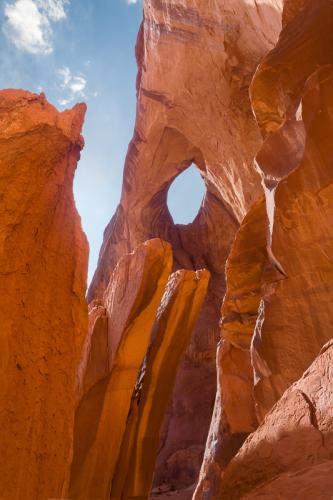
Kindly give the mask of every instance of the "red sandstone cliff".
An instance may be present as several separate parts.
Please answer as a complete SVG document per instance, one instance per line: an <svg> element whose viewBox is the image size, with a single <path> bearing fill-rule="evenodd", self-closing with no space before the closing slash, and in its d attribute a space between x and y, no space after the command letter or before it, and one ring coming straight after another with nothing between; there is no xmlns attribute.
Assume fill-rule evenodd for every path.
<svg viewBox="0 0 333 500"><path fill-rule="evenodd" d="M46 101L45 97L22 91L0 90L0 221L0 329L1 333L0 366L0 497L9 500L57 498L66 497L72 456L76 374L83 342L87 328L87 308L85 299L88 247L74 203L72 187L74 172L84 142L80 134L85 112L85 105L77 105L71 110L60 113Z"/></svg>
<svg viewBox="0 0 333 500"><path fill-rule="evenodd" d="M332 297L332 268L329 256L332 251L332 199L330 195L332 180L331 132L332 88L333 37L333 7L330 1L300 2L296 10L287 10L291 3L286 3L284 18L285 25L275 49L268 54L259 66L251 86L251 102L265 141L256 158L256 165L262 176L266 201L260 201L250 209L236 237L227 265L227 290L222 309L222 340L218 365L219 389L205 457L195 498L201 498L205 491L215 498L243 498L242 494L282 472L296 471L303 468L296 451L311 436L311 427L302 424L288 442L289 451L282 451L285 435L293 426L292 411L296 411L299 419L305 422L310 410L312 425L316 426L316 403L309 401L318 397L314 392L304 404L294 401L294 409L288 408L286 389L299 378L318 354L321 348L331 337ZM224 457L232 436L232 445L240 434L244 437L256 428L280 397L281 399L261 426L244 445L229 466ZM276 498L283 498L284 476L262 491L264 499L275 492ZM317 454L314 450L303 466L319 464L330 458L330 451ZM312 498L310 491L297 492L297 478L289 481L291 498ZM265 451L266 440L260 429L267 435L275 433L277 452ZM310 470L303 476L304 484L316 482ZM324 485L329 481L329 467L322 467ZM329 406L323 411L329 423L332 411ZM250 463L261 469L256 477ZM281 429L273 430L278 419ZM330 498L322 492L318 498Z"/></svg>
<svg viewBox="0 0 333 500"><path fill-rule="evenodd" d="M212 275L207 298L194 331L191 344L184 357L163 427L155 481L157 485L165 483L173 487L183 487L195 482L202 457L216 392L215 354L219 333L220 306L225 292L224 274L226 261L231 244L240 222L261 191L259 174L253 169L253 159L261 144L260 134L252 113L249 98L249 85L259 61L274 46L281 28L281 1L272 1L269 6L266 2L224 0L220 2L195 1L147 0L144 4L144 17L137 41L138 77L137 81L138 103L134 135L129 147L125 165L122 197L117 211L106 230L98 266L89 293L90 301L102 298L111 273L120 257L148 238L159 237L171 244L174 256L174 269L208 269ZM174 224L167 207L167 193L173 179L193 163L199 168L207 191L200 210L193 223L183 226Z"/></svg>

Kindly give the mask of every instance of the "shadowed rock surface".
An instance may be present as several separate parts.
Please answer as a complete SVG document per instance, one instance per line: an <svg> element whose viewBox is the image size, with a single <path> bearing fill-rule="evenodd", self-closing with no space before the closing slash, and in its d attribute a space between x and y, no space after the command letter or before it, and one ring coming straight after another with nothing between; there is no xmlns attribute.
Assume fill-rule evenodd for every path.
<svg viewBox="0 0 333 500"><path fill-rule="evenodd" d="M247 440L237 455L231 462L223 478L219 498L235 499L270 498L284 498L283 494L288 493L287 498L303 498L307 500L314 498L324 499L331 498L333 445L332 436L333 413L332 370L333 345L330 341L300 380L289 388L267 416L257 430ZM244 496L248 492L264 482L263 486ZM314 496L315 487L317 492Z"/></svg>

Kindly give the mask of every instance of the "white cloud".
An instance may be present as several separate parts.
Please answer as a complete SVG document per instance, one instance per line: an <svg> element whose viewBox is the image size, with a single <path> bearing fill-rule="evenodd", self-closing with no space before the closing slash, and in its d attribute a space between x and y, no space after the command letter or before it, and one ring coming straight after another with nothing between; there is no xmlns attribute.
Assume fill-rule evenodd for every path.
<svg viewBox="0 0 333 500"><path fill-rule="evenodd" d="M87 81L85 77L81 74L73 75L68 67L64 67L59 69L57 73L61 79L61 83L60 86L65 96L58 100L60 105L66 105L73 101L77 98L82 98L86 97L85 92Z"/></svg>
<svg viewBox="0 0 333 500"><path fill-rule="evenodd" d="M61 106L65 106L71 102L71 100L69 99L59 99L58 102Z"/></svg>
<svg viewBox="0 0 333 500"><path fill-rule="evenodd" d="M62 88L66 88L70 81L71 77L71 73L69 68L68 67L64 67L58 70L58 76L59 74L63 81L63 82L61 85Z"/></svg>
<svg viewBox="0 0 333 500"><path fill-rule="evenodd" d="M138 0L127 0L127 2L129 5L138 3Z"/></svg>
<svg viewBox="0 0 333 500"><path fill-rule="evenodd" d="M15 45L20 50L33 54L38 54L47 55L53 51L52 36L52 27L51 23L66 18L65 6L70 0L15 0L14 2L6 3L4 9L6 20L2 29L6 35Z"/></svg>
<svg viewBox="0 0 333 500"><path fill-rule="evenodd" d="M65 5L69 3L69 0L35 0L40 10L51 20L56 22L62 19L66 18Z"/></svg>

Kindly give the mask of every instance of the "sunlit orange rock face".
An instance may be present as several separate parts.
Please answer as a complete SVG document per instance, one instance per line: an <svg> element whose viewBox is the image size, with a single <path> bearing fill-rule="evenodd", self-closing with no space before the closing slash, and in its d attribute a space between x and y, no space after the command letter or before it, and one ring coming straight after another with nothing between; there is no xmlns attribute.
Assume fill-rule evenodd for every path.
<svg viewBox="0 0 333 500"><path fill-rule="evenodd" d="M46 101L44 96L22 91L5 90L0 92L0 240L0 439L0 497L6 499L34 499L61 498L67 495L70 467L72 456L76 374L83 341L87 328L87 309L85 298L88 247L74 203L72 187L75 168L84 143L80 134L85 112L85 105L77 105L71 110L60 113Z"/></svg>
<svg viewBox="0 0 333 500"><path fill-rule="evenodd" d="M259 124L266 136L264 144L257 156L257 163L263 177L269 223L268 254L270 260L283 278L276 282L268 277L265 281L262 309L264 320L259 332L261 339L257 346L260 357L270 365L270 375L257 374L255 393L258 418L262 418L289 385L297 379L313 360L324 343L331 338L329 324L331 315L332 289L332 269L328 255L332 250L332 232L331 228L332 204L330 193L332 182L332 158L329 138L332 130L331 112L333 103L331 90L333 53L333 4L325 0L314 3L306 2L303 9L285 27L276 48L267 56L259 67L251 89L253 105ZM261 88L269 82L266 96L261 95ZM300 52L306 55L304 65L300 64ZM273 151L279 145L279 156ZM271 112L266 105L269 101Z"/></svg>
<svg viewBox="0 0 333 500"><path fill-rule="evenodd" d="M206 294L210 276L208 270L180 270L170 275L173 262L171 245L159 239L152 239L140 244L133 252L122 257L113 272L102 300L91 303L89 332L84 346L79 375L78 403L74 426L74 450L69 493L71 498L148 498L151 490L159 439L159 434L166 408L169 402L180 359L190 341L192 332Z"/></svg>
<svg viewBox="0 0 333 500"><path fill-rule="evenodd" d="M156 239L145 243L138 247L134 253L123 257L115 269L105 293L105 321L98 326L99 315L93 324L85 347L84 366L80 376L82 389L75 419L74 453L71 474L70 495L75 498L109 498L111 484L116 466L130 408L131 399L142 362L148 347L157 309L163 294L172 267L172 254L170 246ZM95 315L94 307L90 314Z"/></svg>
<svg viewBox="0 0 333 500"><path fill-rule="evenodd" d="M330 478L332 452L329 444L332 414L330 403L330 374L325 378L329 365L328 354L322 355L310 366L311 380L306 370L332 335L331 330L333 269L330 257L332 250L332 174L333 158L331 152L333 94L332 89L333 63L333 4L327 1L299 3L297 9L289 9L291 3L286 3L283 30L276 48L267 55L259 66L251 86L252 106L265 141L256 157L257 168L263 179L267 217L263 213L264 204L259 201L249 210L235 239L227 266L227 291L222 308L222 340L218 362L219 380L218 394L204 461L195 498L208 494L215 498L235 499L244 498L283 498L289 488L288 498L311 499L318 483L316 498L325 499L331 495ZM248 439L228 466L231 455L225 460L227 447L244 438L259 424L259 428ZM321 394L312 380L322 380ZM319 436L317 445L312 435ZM308 442L311 453L305 451ZM299 378L296 385L288 389Z"/></svg>
<svg viewBox="0 0 333 500"><path fill-rule="evenodd" d="M259 61L276 43L281 27L281 1L227 0L216 2L201 0L146 0L143 4L144 16L136 48L139 71L137 81L138 103L135 130L126 158L122 196L118 209L106 230L98 266L88 296L90 301L101 300L119 258L149 238L161 238L171 244L174 256L173 270L186 269L194 271L205 268L212 274L208 294L193 333L191 344L182 360L172 399L164 421L155 478L155 485L165 484L177 488L195 483L202 458L216 392L215 352L219 334L220 307L225 291L225 263L235 234L248 209L261 193L260 177L253 167L253 158L263 142L252 112L249 97L249 85ZM199 170L206 188L206 193L197 217L189 225L175 225L167 208L167 192L174 178L194 163Z"/></svg>

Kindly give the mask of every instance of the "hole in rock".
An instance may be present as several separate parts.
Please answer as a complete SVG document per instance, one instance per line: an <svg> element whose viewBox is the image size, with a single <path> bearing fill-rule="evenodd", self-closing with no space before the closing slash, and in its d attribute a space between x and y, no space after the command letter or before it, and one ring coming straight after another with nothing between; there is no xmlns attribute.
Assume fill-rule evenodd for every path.
<svg viewBox="0 0 333 500"><path fill-rule="evenodd" d="M192 222L196 216L200 208L205 192L205 185L197 167L193 164L188 168L182 172L175 178L170 187L168 192L167 201L168 208L175 224L188 224Z"/></svg>

